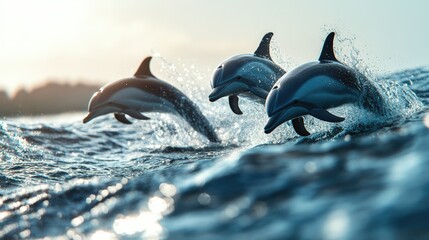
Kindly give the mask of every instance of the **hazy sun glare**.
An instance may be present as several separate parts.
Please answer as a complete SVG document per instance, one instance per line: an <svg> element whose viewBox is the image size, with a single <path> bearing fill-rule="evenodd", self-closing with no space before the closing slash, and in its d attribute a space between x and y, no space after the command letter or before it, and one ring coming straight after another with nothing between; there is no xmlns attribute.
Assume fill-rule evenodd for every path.
<svg viewBox="0 0 429 240"><path fill-rule="evenodd" d="M210 1L191 0L175 1L133 0L120 1L110 0L81 0L67 1L45 0L32 1L18 0L0 0L0 87L12 92L19 87L30 88L48 79L77 82L82 81L101 84L131 75L142 59L154 50L173 63L177 63L178 57L185 62L195 64L196 69L203 72L210 71L222 60L234 54L253 52L264 33L272 30L275 34L273 40L287 58L300 63L314 59L319 53L322 42L327 32L333 30L337 31L339 39L355 39L342 45L338 44L338 48L351 49L351 47L358 49L364 62L374 68L384 70L399 70L405 68L428 64L427 45L429 38L429 29L423 26L429 19L427 12L429 2L399 2L362 0L358 2L332 1L276 1L266 2L254 0L230 1L226 0ZM160 70L155 60L154 73ZM208 78L204 83L208 86Z"/></svg>
<svg viewBox="0 0 429 240"><path fill-rule="evenodd" d="M13 92L19 87L29 88L46 80L67 81L77 82L84 81L101 84L127 76L133 73L140 62L144 57L153 51L161 51L168 57L174 60L178 57L186 54L183 58L192 57L196 52L214 54L219 54L222 48L231 50L236 44L215 46L206 44L203 48L200 44L194 44L191 37L173 26L179 22L163 21L159 10L153 9L157 7L165 9L162 5L148 2L130 1L126 4L115 1L85 0L67 1L43 0L39 1L9 0L0 0L0 88L6 88L9 92ZM175 9L171 9L162 13L174 19L170 11Z"/></svg>
<svg viewBox="0 0 429 240"><path fill-rule="evenodd" d="M80 28L84 22L85 10L85 5L78 1L61 1L49 0L33 1L15 0L13 1L2 2L1 9L2 25L2 32L8 33L2 36L3 42L2 47L5 54L15 55L36 56L46 51L59 48L72 43L74 38L76 38Z"/></svg>
<svg viewBox="0 0 429 240"><path fill-rule="evenodd" d="M1 37L1 42L0 46L1 52L1 85L6 87L10 90L20 85L24 85L35 80L43 80L49 76L49 65L56 65L61 59L62 52L67 48L73 48L74 43L81 33L80 30L85 22L86 10L85 4L81 1L61 1L49 0L33 1L16 0L12 1L0 1L0 13L1 25L0 29ZM27 71L37 75L31 76L27 75ZM46 72L34 71L38 69Z"/></svg>

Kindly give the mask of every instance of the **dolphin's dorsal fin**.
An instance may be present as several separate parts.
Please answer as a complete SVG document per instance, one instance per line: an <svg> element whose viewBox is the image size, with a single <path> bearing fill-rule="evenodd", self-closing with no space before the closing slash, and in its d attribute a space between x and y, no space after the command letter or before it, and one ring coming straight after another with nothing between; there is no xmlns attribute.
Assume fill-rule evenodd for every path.
<svg viewBox="0 0 429 240"><path fill-rule="evenodd" d="M321 54L319 58L319 61L338 61L335 56L333 48L333 43L335 34L336 33L332 32L326 37Z"/></svg>
<svg viewBox="0 0 429 240"><path fill-rule="evenodd" d="M256 51L254 52L255 56L272 60L270 53L270 42L273 35L273 33L271 32L269 32L265 34L260 43Z"/></svg>
<svg viewBox="0 0 429 240"><path fill-rule="evenodd" d="M150 56L148 57L146 57L143 61L134 75L135 77L148 76L154 77L150 70L150 64L152 57Z"/></svg>

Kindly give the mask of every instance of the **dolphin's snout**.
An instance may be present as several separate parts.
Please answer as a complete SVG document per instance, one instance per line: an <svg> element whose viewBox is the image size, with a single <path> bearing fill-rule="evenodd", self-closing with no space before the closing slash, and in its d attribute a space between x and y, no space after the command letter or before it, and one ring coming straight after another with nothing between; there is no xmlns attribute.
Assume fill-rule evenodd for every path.
<svg viewBox="0 0 429 240"><path fill-rule="evenodd" d="M271 133L275 128L269 127L266 126L264 129L264 133L267 134Z"/></svg>
<svg viewBox="0 0 429 240"><path fill-rule="evenodd" d="M97 117L95 113L96 112L90 111L92 112L88 112L88 114L83 118L83 122L84 124L90 121L96 117Z"/></svg>
<svg viewBox="0 0 429 240"><path fill-rule="evenodd" d="M281 116L276 115L271 117L270 117L264 128L264 133L268 134L270 133L281 124L286 121L281 121Z"/></svg>
<svg viewBox="0 0 429 240"><path fill-rule="evenodd" d="M84 124L90 121L91 119L92 121L91 113L89 113L84 117L83 122Z"/></svg>
<svg viewBox="0 0 429 240"><path fill-rule="evenodd" d="M227 95L227 94L224 93L225 86L222 86L214 88L210 94L209 95L209 101L212 102L213 102Z"/></svg>
<svg viewBox="0 0 429 240"><path fill-rule="evenodd" d="M216 95L218 95L215 90L216 90L216 89L212 91L213 92L209 94L209 101L212 102L213 102L219 99L220 97Z"/></svg>
<svg viewBox="0 0 429 240"><path fill-rule="evenodd" d="M224 84L213 89L209 96L209 101L213 102L223 97L228 96L232 94L238 94L242 92L249 91L249 85L248 87L245 83L237 82L229 82L225 84Z"/></svg>
<svg viewBox="0 0 429 240"><path fill-rule="evenodd" d="M303 116L309 113L309 109L303 106L292 105L292 106L283 109L273 114L268 120L265 127L264 128L264 132L268 134L278 127L280 125L287 121L291 120L295 118Z"/></svg>

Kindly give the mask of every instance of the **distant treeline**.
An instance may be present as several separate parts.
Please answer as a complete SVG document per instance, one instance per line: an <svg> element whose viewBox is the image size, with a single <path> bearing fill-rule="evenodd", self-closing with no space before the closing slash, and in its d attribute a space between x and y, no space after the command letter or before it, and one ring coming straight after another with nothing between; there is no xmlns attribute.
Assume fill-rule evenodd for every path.
<svg viewBox="0 0 429 240"><path fill-rule="evenodd" d="M18 91L11 99L4 91L0 91L0 116L22 116L37 115L54 114L75 111L86 111L87 109L88 103L93 93L99 89L99 86L81 84L73 85L67 84L49 83L41 87L36 88L30 91L22 90Z"/></svg>

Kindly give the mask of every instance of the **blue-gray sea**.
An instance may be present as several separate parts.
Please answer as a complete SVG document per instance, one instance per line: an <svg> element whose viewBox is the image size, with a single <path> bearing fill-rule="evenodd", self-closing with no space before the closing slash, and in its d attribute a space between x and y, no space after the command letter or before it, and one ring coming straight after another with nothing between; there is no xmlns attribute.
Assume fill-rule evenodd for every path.
<svg viewBox="0 0 429 240"><path fill-rule="evenodd" d="M222 140L221 144L214 144L198 134L183 120L173 115L152 113L150 121L136 121L131 125L120 124L111 116L104 116L82 125L83 112L39 117L3 118L0 125L0 239L337 239L429 239L429 68L412 68L392 73L372 74L369 70L356 65L380 91L387 102L388 112L387 116L377 116L351 104L333 110L347 119L341 123L326 123L310 117L305 118L307 129L314 134L307 137L299 137L288 122L269 135L262 133L267 119L263 106L244 99L240 101L244 115L236 116L231 111L225 98L211 104L207 98L210 89L193 83L204 82L209 83L209 74L195 74L194 66L183 68L180 74L170 66L164 66L164 76L176 81L176 85L195 101L213 125Z"/></svg>

